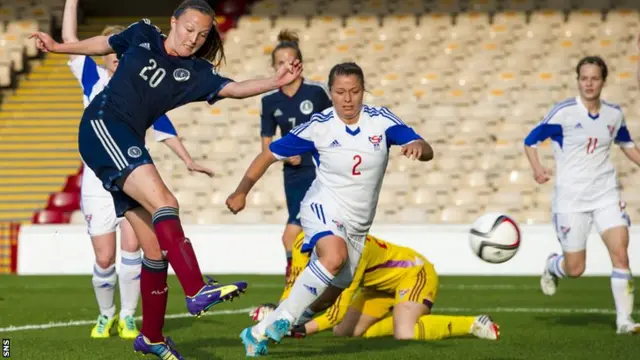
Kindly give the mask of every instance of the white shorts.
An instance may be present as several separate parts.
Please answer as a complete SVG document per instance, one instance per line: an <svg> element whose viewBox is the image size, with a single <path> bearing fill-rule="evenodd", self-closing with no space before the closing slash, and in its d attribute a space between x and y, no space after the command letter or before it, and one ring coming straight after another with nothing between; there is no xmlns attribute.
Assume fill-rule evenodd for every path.
<svg viewBox="0 0 640 360"><path fill-rule="evenodd" d="M328 235L334 235L340 237L345 240L347 247L347 260L338 274L332 280L331 285L344 289L348 288L351 284L361 257L365 242L366 234L360 234L349 231L350 227L348 223L340 216L336 206L332 201L314 202L308 202L304 201L301 205L300 213L301 223L305 236L302 248L303 253L314 249L310 262L318 258L315 251L315 243L321 238Z"/></svg>
<svg viewBox="0 0 640 360"><path fill-rule="evenodd" d="M122 219L116 217L115 206L111 195L102 185L102 183L91 169L85 165L83 172L81 188L81 210L85 218L90 236L97 236L110 233L115 232L119 224Z"/></svg>
<svg viewBox="0 0 640 360"><path fill-rule="evenodd" d="M604 208L586 212L566 213L553 213L553 220L556 234L564 252L576 252L585 250L588 237L591 230L592 224L594 224L599 234L611 228L623 226L630 227L630 219L624 210L618 205L612 205Z"/></svg>

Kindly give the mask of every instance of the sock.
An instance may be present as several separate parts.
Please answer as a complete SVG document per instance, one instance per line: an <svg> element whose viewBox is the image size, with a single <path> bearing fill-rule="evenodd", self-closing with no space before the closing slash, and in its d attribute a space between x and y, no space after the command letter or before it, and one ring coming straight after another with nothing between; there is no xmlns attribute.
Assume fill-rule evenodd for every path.
<svg viewBox="0 0 640 360"><path fill-rule="evenodd" d="M189 240L185 238L178 214L178 209L171 207L165 207L157 210L153 217L153 222L154 228L159 244L176 275L186 295L190 297L196 295L205 285L199 265L192 246Z"/></svg>
<svg viewBox="0 0 640 360"><path fill-rule="evenodd" d="M470 316L456 316L434 315L423 315L414 326L414 340L438 340L446 338L464 336L469 334L473 323L476 317ZM367 329L363 336L365 338L389 336L393 336L394 332L393 317L390 316L379 321Z"/></svg>
<svg viewBox="0 0 640 360"><path fill-rule="evenodd" d="M296 321L294 325L303 325L307 322L312 320L315 314L316 313L309 308L308 307Z"/></svg>
<svg viewBox="0 0 640 360"><path fill-rule="evenodd" d="M128 316L134 316L135 314L139 299L140 293L140 281L142 260L140 251L130 252L122 250L121 253L121 264L119 274L119 285L121 304L120 319L123 319Z"/></svg>
<svg viewBox="0 0 640 360"><path fill-rule="evenodd" d="M632 275L629 269L623 269L613 268L611 279L611 287L616 308L617 318L617 326L631 322L631 315L633 311L634 299L634 292Z"/></svg>
<svg viewBox="0 0 640 360"><path fill-rule="evenodd" d="M145 257L142 262L140 281L142 300L142 324L141 333L151 342L163 342L164 338L162 332L166 310L168 294L167 276L168 264L167 260L152 260Z"/></svg>
<svg viewBox="0 0 640 360"><path fill-rule="evenodd" d="M114 302L115 287L117 279L116 269L114 264L105 269L101 268L98 264L94 264L93 276L92 280L97 301L100 309L101 315L104 315L111 319L115 316L116 310Z"/></svg>
<svg viewBox="0 0 640 360"><path fill-rule="evenodd" d="M335 276L331 275L318 260L309 263L309 265L300 275L297 279L292 288L289 297L279 305L274 313L274 317L268 316L254 327L255 335L260 336L264 336L267 327L277 319L287 319L292 325L303 313L326 289Z"/></svg>
<svg viewBox="0 0 640 360"><path fill-rule="evenodd" d="M557 255L548 259L547 264L547 268L550 273L558 277L558 278L562 278L565 277L564 264L563 259L564 261L564 255Z"/></svg>

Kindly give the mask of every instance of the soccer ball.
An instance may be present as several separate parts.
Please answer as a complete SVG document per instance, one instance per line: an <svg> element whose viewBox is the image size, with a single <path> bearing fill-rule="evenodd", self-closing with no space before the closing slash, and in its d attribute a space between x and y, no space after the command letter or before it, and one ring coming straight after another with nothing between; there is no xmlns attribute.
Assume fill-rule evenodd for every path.
<svg viewBox="0 0 640 360"><path fill-rule="evenodd" d="M275 304L267 303L259 306L255 308L250 311L249 315L254 322L259 322L263 320L268 314L274 311L277 307Z"/></svg>
<svg viewBox="0 0 640 360"><path fill-rule="evenodd" d="M507 215L499 213L487 213L479 218L473 223L469 232L469 243L472 250L479 258L487 262L496 264L505 262L511 259L518 251L521 241L521 237L519 228L516 222Z"/></svg>

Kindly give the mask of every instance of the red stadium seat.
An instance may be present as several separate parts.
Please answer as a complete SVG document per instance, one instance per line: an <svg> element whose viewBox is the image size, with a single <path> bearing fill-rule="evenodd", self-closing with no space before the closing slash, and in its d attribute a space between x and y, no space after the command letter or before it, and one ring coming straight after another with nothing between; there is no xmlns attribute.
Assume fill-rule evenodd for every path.
<svg viewBox="0 0 640 360"><path fill-rule="evenodd" d="M52 210L64 212L70 212L76 210L80 208L80 193L64 192L57 192L50 195L47 205L46 210Z"/></svg>
<svg viewBox="0 0 640 360"><path fill-rule="evenodd" d="M59 211L49 210L41 210L37 211L33 214L32 221L33 224L62 224L69 223L70 219L70 214L72 213Z"/></svg>
<svg viewBox="0 0 640 360"><path fill-rule="evenodd" d="M67 177L67 180L63 190L65 192L77 193L80 192L82 180L82 174L74 174L76 175L71 175Z"/></svg>
<svg viewBox="0 0 640 360"><path fill-rule="evenodd" d="M245 0L225 0L221 1L218 1L214 11L218 15L222 15L232 19L243 15L246 11L247 4Z"/></svg>

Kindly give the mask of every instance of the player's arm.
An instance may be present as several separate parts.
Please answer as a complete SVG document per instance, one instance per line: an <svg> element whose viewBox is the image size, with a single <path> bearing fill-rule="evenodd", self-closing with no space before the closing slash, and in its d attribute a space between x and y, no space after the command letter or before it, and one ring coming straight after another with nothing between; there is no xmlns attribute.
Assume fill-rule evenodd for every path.
<svg viewBox="0 0 640 360"><path fill-rule="evenodd" d="M226 97L240 99L254 96L273 90L277 89L292 82L300 76L302 72L302 63L297 59L293 61L285 64L280 67L274 76L268 78L247 80L239 82L229 82L219 91L218 95L221 97Z"/></svg>
<svg viewBox="0 0 640 360"><path fill-rule="evenodd" d="M62 38L64 43L74 43L79 42L77 35L77 16L78 0L67 0L65 4L63 15L62 32ZM77 55L72 55L70 57L72 61Z"/></svg>
<svg viewBox="0 0 640 360"><path fill-rule="evenodd" d="M432 160L434 156L434 152L430 144L417 134L412 128L408 126L387 108L385 107L380 109L381 116L391 121L391 125L386 129L385 134L389 145L397 145L402 147L401 153L405 156L413 160L418 160L424 162Z"/></svg>
<svg viewBox="0 0 640 360"><path fill-rule="evenodd" d="M229 196L226 203L229 210L236 214L245 207L246 197L255 184L264 174L269 167L278 160L284 160L290 157L310 152L315 150L315 146L313 142L310 138L309 124L301 124L283 137L271 143L268 148L261 152L253 161L250 165L234 193Z"/></svg>
<svg viewBox="0 0 640 360"><path fill-rule="evenodd" d="M549 138L560 136L562 136L562 127L560 123L561 117L560 105L556 105L542 121L534 128L529 133L524 140L524 150L533 172L535 181L541 184L547 182L552 174L552 170L544 167L540 161L537 149L537 145Z"/></svg>
<svg viewBox="0 0 640 360"><path fill-rule="evenodd" d="M261 123L261 127L260 131L262 140L262 151L268 150L269 146L272 142L275 135L276 134L277 124L273 116L273 113L269 111L265 112L266 104L266 98L263 97L261 100L260 119Z"/></svg>
<svg viewBox="0 0 640 360"><path fill-rule="evenodd" d="M194 162L190 154L179 137L177 136L177 132L171 121L167 115L162 115L152 125L154 132L156 142L161 142L169 148L183 161L189 171L194 171L204 173L211 177L214 175L213 171Z"/></svg>
<svg viewBox="0 0 640 360"><path fill-rule="evenodd" d="M640 166L640 150L632 140L624 119L623 118L622 123L614 139L615 143L619 145L625 156L638 166Z"/></svg>

